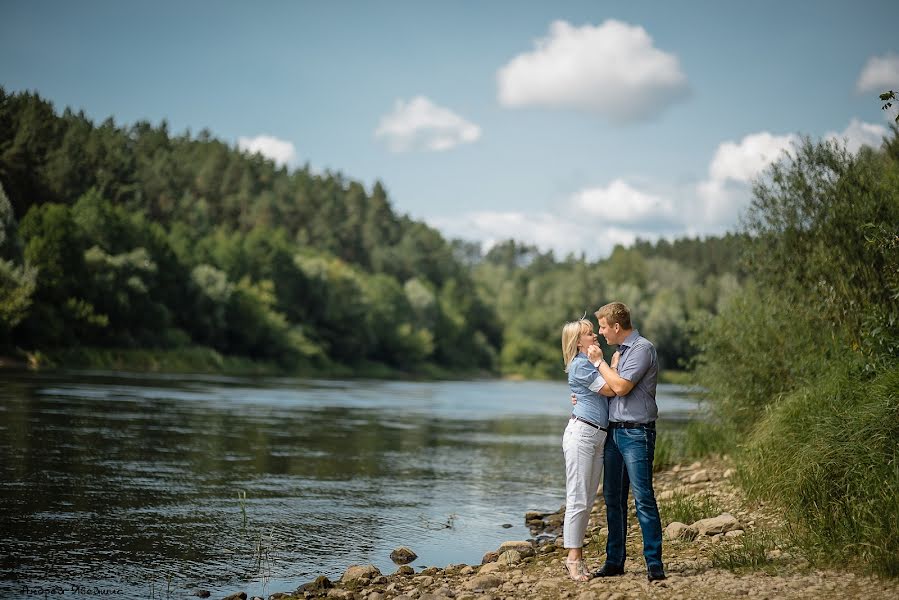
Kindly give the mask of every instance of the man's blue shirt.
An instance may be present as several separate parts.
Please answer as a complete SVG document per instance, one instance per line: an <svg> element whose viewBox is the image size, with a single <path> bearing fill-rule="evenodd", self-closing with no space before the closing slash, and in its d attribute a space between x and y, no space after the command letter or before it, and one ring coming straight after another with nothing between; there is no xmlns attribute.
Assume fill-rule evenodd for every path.
<svg viewBox="0 0 899 600"><path fill-rule="evenodd" d="M655 421L659 415L656 400L656 392L658 372L658 362L656 350L651 342L645 338L635 329L618 347L620 354L617 375L635 384L631 392L624 396L616 396L611 399L609 409L609 420L617 422L633 422L644 423Z"/></svg>

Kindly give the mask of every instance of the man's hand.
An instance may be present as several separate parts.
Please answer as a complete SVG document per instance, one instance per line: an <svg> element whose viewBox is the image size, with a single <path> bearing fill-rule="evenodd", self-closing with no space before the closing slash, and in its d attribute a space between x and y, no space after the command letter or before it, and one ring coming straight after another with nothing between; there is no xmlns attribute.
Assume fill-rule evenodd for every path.
<svg viewBox="0 0 899 600"><path fill-rule="evenodd" d="M595 363L599 359L603 358L602 352L599 346L595 344L593 344L588 347L588 358L591 363Z"/></svg>
<svg viewBox="0 0 899 600"><path fill-rule="evenodd" d="M576 405L577 403L577 398L575 394L573 392L571 395L571 399L572 405Z"/></svg>

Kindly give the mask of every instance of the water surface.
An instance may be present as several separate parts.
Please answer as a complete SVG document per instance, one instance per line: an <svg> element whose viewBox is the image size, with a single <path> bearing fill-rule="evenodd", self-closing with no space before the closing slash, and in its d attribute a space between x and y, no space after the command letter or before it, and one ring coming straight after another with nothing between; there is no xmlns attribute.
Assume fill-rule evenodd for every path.
<svg viewBox="0 0 899 600"><path fill-rule="evenodd" d="M560 443L570 406L566 383L493 381L433 382L334 381L202 376L153 376L91 372L39 374L0 373L0 589L17 596L63 590L67 597L96 597L97 593L121 590L121 597L186 597L199 587L219 597L242 590L265 597L275 591L289 591L321 574L337 578L350 563L373 563L386 573L396 569L387 556L398 545L409 545L419 556L412 566L444 566L450 563L474 563L504 540L530 537L522 518L525 511L557 509L564 501L564 466ZM659 386L660 423L685 420L698 406L683 387Z"/></svg>

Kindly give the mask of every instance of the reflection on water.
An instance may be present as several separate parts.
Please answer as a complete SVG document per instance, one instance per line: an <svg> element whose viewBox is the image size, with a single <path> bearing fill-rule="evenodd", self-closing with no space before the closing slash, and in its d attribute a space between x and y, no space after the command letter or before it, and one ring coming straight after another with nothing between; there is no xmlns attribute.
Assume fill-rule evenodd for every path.
<svg viewBox="0 0 899 600"><path fill-rule="evenodd" d="M224 595L240 590L259 595L291 590L322 573L335 579L351 563L372 563L387 573L396 569L387 556L396 545L410 545L419 556L415 566L478 562L483 553L507 539L527 539L522 516L527 509L556 509L564 499L561 435L570 406L565 382L348 382L184 376L139 376L83 373L46 375L4 373L0 402L0 591L63 587L69 596L91 596L71 591L73 586L122 590L125 595L183 596L197 586ZM685 419L697 406L682 387L659 386L660 417L670 423Z"/></svg>

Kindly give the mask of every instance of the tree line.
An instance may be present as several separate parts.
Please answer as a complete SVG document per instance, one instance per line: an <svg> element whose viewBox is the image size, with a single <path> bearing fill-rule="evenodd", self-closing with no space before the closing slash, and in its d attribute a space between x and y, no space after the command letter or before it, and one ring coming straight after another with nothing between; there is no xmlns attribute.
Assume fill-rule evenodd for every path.
<svg viewBox="0 0 899 600"><path fill-rule="evenodd" d="M724 301L739 290L745 277L739 259L747 237L733 234L718 238L636 243L596 262L572 255L561 258L509 239L484 252L476 243L446 239L433 227L396 213L381 182L370 189L338 172L314 173L307 165L293 170L215 139L210 132L171 134L166 123L119 125L110 118L99 124L68 108L60 112L35 93L0 90L0 347L5 353L78 347L176 349L203 345L225 354L278 363L288 369L375 363L410 372L429 366L537 377L560 376L560 325L614 297L632 305L641 329L658 343L666 367L681 367L695 350L690 341L690 325L718 311Z"/></svg>

